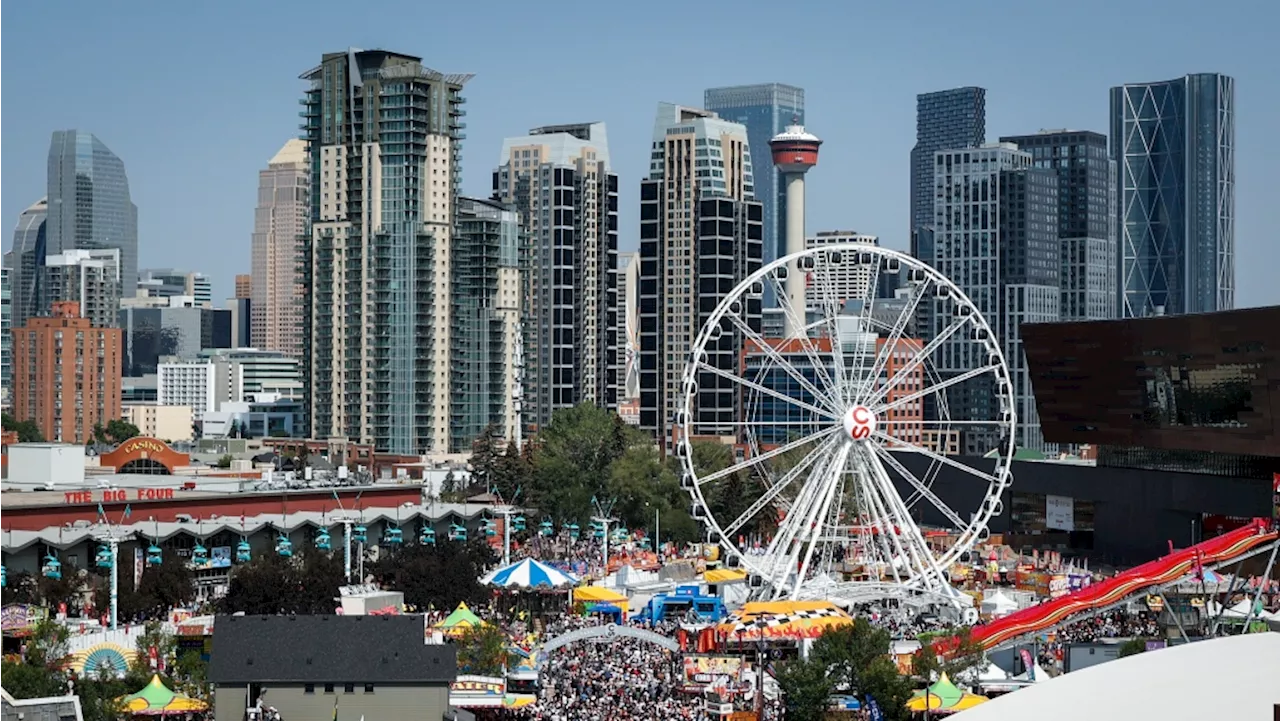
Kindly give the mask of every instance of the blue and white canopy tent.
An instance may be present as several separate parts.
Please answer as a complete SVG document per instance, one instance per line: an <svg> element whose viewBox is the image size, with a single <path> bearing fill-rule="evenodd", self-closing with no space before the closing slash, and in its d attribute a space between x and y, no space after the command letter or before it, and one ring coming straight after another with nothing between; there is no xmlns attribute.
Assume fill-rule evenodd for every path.
<svg viewBox="0 0 1280 721"><path fill-rule="evenodd" d="M534 590L545 591L568 590L578 585L578 579L572 575L535 560L527 558L516 563L493 571L480 580L482 584L506 590Z"/></svg>

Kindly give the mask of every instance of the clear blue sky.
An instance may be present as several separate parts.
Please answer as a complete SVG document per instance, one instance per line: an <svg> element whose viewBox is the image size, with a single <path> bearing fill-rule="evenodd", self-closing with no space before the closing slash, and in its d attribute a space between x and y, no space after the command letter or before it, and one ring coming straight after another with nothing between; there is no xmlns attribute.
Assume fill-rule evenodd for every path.
<svg viewBox="0 0 1280 721"><path fill-rule="evenodd" d="M808 128L826 140L820 165L809 175L808 230L849 229L877 234L888 247L906 249L909 151L913 143L915 93L964 85L988 88L988 137L1062 127L1108 131L1108 88L1114 84L1172 78L1191 72L1224 72L1237 78L1237 305L1280 304L1280 188L1275 170L1280 167L1280 66L1274 42L1280 7L1276 0L1009 2L1005 1L644 3L618 2L309 2L115 3L54 1L9 3L3 15L3 245L9 247L18 214L45 192L46 157L51 130L77 128L94 132L125 161L139 213L139 266L197 269L213 276L217 299L230 295L233 274L247 272L257 172L297 128L302 73L324 53L353 46L413 53L441 71L477 73L468 86L463 191L487 197L502 138L544 124L597 120L608 123L612 157L621 181L621 246L635 249L639 177L645 172L655 105L662 100L698 105L707 86L778 81L806 88Z"/></svg>

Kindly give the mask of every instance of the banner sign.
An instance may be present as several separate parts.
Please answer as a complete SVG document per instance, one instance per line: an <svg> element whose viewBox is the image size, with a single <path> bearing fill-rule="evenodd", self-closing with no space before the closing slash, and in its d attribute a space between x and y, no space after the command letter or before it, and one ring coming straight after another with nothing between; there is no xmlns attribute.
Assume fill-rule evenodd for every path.
<svg viewBox="0 0 1280 721"><path fill-rule="evenodd" d="M719 686L738 682L742 669L742 661L741 657L700 655L686 655L683 660L683 677L685 686L700 688L710 686Z"/></svg>

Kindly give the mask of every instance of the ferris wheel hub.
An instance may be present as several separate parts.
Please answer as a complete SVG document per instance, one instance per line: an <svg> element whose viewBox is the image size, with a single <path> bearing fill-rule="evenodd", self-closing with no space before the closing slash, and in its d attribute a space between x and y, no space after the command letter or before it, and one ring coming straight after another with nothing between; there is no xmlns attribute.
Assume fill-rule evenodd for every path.
<svg viewBox="0 0 1280 721"><path fill-rule="evenodd" d="M843 426L846 438L851 441L865 441L873 435L877 428L878 420L875 413L865 406L858 405L849 409L843 416Z"/></svg>

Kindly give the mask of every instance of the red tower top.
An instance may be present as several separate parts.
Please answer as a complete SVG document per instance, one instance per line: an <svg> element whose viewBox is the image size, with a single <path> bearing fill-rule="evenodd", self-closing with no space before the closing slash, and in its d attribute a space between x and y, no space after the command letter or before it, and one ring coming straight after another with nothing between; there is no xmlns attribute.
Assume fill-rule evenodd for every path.
<svg viewBox="0 0 1280 721"><path fill-rule="evenodd" d="M802 125L794 124L787 127L785 131L771 139L770 144L774 166L784 174L805 173L818 162L818 153L822 140L806 131Z"/></svg>

